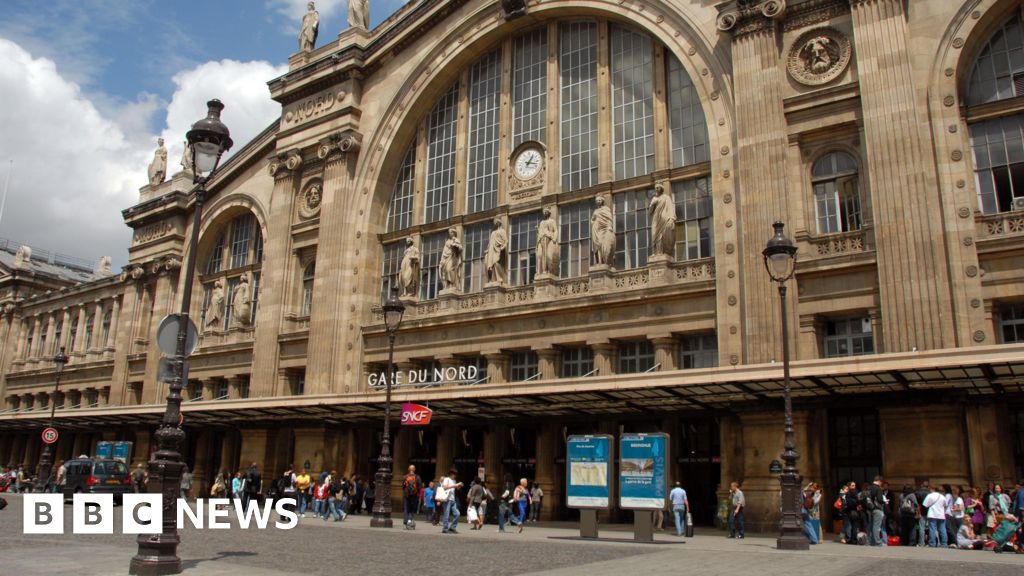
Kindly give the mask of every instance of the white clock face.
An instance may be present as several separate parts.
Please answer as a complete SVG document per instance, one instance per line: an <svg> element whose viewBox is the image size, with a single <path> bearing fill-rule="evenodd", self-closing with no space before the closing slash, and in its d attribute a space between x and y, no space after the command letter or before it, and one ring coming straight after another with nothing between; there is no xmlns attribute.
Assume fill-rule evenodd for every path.
<svg viewBox="0 0 1024 576"><path fill-rule="evenodd" d="M538 174L542 168L544 157L539 149L529 148L522 151L515 160L514 167L516 176L523 180L532 178Z"/></svg>

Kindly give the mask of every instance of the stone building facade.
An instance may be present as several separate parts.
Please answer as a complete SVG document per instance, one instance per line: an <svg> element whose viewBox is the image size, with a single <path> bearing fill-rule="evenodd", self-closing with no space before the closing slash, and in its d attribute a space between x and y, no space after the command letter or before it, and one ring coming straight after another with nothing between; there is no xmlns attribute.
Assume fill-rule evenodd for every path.
<svg viewBox="0 0 1024 576"><path fill-rule="evenodd" d="M428 478L456 466L464 477L533 477L546 488L546 514L564 518L564 439L568 434L664 431L672 438L672 476L687 484L698 521L710 524L729 481L743 481L750 525L770 529L778 515L778 479L768 469L782 448L781 321L778 296L760 255L778 219L799 248L788 304L800 470L829 489L882 472L895 486L924 480L978 485L1024 477L1024 267L1024 40L1020 0L532 1L508 13L504 2L416 0L373 29L351 28L321 47L291 56L287 75L269 81L270 96L282 105L281 119L235 153L212 183L201 226L193 310L202 310L184 410L187 460L202 491L215 473L255 461L274 475L288 463L372 475L379 447L384 395L374 377L386 371L388 341L379 305L394 286L408 307L393 351L398 370L428 376L397 387L394 400L428 404L435 412L429 428L401 428L394 447L396 471L413 461ZM192 208L188 180L182 175L145 188L123 219L136 232L121 276L2 292L0 462L34 464L53 382L52 347L64 344L71 355L58 397L59 458L86 451L99 439L134 440L136 460L145 460L163 406L155 328L177 305ZM475 380L433 379L434 370L472 366ZM7 276L0 283L22 287L25 278Z"/></svg>

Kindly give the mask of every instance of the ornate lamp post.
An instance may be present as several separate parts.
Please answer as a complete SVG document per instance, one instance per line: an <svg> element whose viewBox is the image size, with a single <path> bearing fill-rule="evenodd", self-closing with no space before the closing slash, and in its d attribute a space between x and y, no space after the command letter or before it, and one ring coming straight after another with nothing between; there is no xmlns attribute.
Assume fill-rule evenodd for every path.
<svg viewBox="0 0 1024 576"><path fill-rule="evenodd" d="M392 383L394 379L393 353L396 334L401 324L405 309L404 305L398 296L398 287L392 287L390 297L382 307L384 315L385 325L389 337L388 375L386 382L386 394L384 428L382 439L381 453L378 459L379 466L375 476L376 496L371 523L371 527L389 528L393 526L391 515L392 510L391 493L392 469L392 459L390 449L390 415Z"/></svg>
<svg viewBox="0 0 1024 576"><path fill-rule="evenodd" d="M176 529L176 503L183 466L179 449L186 435L179 425L181 398L186 364L189 316L198 240L202 209L206 194L205 186L219 166L221 157L233 144L228 129L219 118L224 105L217 99L208 101L208 116L194 123L186 136L191 152L195 198L193 222L185 269L175 354L172 363L172 372L164 417L155 435L159 447L148 463L149 477L146 492L162 494L164 511L162 533L153 535L140 535L137 540L138 552L130 562L130 574L149 576L182 573L181 561L176 552L180 539Z"/></svg>
<svg viewBox="0 0 1024 576"><path fill-rule="evenodd" d="M57 393L59 389L63 368L69 359L65 352L65 347L61 346L52 361L56 364L55 386L53 395L50 401L50 405L51 409L48 424L49 429L53 427ZM51 454L51 444L44 442L43 451L40 458L38 475L35 488L36 492L44 492L49 479L52 461Z"/></svg>
<svg viewBox="0 0 1024 576"><path fill-rule="evenodd" d="M777 548L785 550L809 550L809 542L803 533L800 509L801 505L801 484L802 478L795 464L801 455L795 450L795 444L790 382L788 329L785 282L794 276L797 247L783 233L784 226L783 222L774 222L774 234L763 251L764 262L771 279L779 284L782 331L785 417L784 424L784 450L782 454L784 465L780 480L782 491L782 517L780 527L780 534L777 540Z"/></svg>

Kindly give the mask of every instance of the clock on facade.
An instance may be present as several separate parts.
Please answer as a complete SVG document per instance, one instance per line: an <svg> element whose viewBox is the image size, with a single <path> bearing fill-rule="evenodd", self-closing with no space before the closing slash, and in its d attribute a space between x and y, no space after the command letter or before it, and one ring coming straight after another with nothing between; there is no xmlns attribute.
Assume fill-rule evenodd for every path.
<svg viewBox="0 0 1024 576"><path fill-rule="evenodd" d="M543 168L544 156L543 150L539 145L535 144L529 145L525 144L520 147L518 152L513 159L513 171L516 177L522 180L529 180L537 176Z"/></svg>

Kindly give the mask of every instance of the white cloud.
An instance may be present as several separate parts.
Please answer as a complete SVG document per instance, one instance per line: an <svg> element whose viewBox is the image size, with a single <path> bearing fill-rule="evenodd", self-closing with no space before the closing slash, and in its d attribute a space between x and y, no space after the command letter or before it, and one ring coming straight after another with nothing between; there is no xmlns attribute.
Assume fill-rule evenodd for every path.
<svg viewBox="0 0 1024 576"><path fill-rule="evenodd" d="M0 121L0 186L7 174L8 158L15 161L5 213L0 224L0 236L31 244L36 247L91 259L110 254L116 266L125 264L131 235L119 213L138 202L138 189L146 184L146 172L157 137L146 128L153 114L160 113L165 103L152 94L141 94L136 102L114 106L101 95L86 95L78 85L62 76L51 59L37 58L13 42L0 37L0 92L3 96ZM176 89L166 107L166 126L162 133L170 147L169 170L176 171L184 137L191 124L206 113L205 101L216 96L226 104L223 117L239 150L280 114L280 105L270 99L266 82L286 71L265 62L209 61L173 76Z"/></svg>
<svg viewBox="0 0 1024 576"><path fill-rule="evenodd" d="M194 122L205 116L207 101L213 98L221 99L225 106L221 119L229 128L234 144L231 152L236 152L280 115L280 105L271 99L266 82L287 72L287 66L274 66L266 62L258 61L244 63L231 60L224 60L217 62L207 62L189 70L178 73L173 79L176 89L167 108L166 126L161 135L165 138L169 151L169 171L174 172L178 170L183 148L185 134Z"/></svg>

